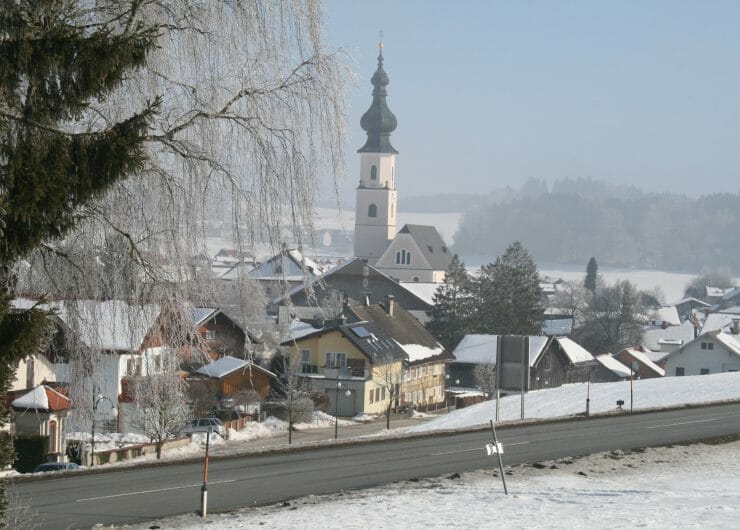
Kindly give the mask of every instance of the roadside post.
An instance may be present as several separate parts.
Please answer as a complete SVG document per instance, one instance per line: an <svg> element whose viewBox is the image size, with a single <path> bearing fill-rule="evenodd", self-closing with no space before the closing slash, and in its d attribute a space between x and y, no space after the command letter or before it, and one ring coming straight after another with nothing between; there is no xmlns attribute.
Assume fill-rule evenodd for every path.
<svg viewBox="0 0 740 530"><path fill-rule="evenodd" d="M210 434L212 429L210 427L206 433L206 444L204 460L203 480L203 484L201 490L201 517L207 517L207 496L208 468L209 448Z"/></svg>
<svg viewBox="0 0 740 530"><path fill-rule="evenodd" d="M505 475L502 461L503 445L498 442L494 424L493 420L490 420L490 424L494 442L493 444L486 444L487 455L490 456L496 455L497 459L503 486L505 495L508 495L508 492L505 479Z"/></svg>

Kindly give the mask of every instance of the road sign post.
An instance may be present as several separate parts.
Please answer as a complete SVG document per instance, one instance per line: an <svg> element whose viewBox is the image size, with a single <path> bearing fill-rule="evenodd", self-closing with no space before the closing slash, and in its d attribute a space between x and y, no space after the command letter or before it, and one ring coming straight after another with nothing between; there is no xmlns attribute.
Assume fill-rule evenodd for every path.
<svg viewBox="0 0 740 530"><path fill-rule="evenodd" d="M493 444L487 444L487 453L490 457L494 454L497 456L499 468L505 495L508 495L508 492L505 479L505 474L504 472L502 458L503 448L502 444L498 442L494 424L493 420L490 420L490 424L494 442Z"/></svg>
<svg viewBox="0 0 740 530"><path fill-rule="evenodd" d="M209 444L211 430L210 427L206 434L206 444L204 460L203 480L203 484L201 490L201 517L207 517L207 499L208 495L207 491L208 473Z"/></svg>

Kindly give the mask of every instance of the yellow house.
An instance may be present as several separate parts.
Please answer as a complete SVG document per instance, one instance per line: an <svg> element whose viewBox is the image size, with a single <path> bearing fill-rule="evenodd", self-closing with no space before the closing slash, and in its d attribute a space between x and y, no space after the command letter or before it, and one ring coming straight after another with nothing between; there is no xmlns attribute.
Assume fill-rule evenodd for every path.
<svg viewBox="0 0 740 530"><path fill-rule="evenodd" d="M288 347L292 357L298 364L298 370L303 377L310 379L313 392L327 393L330 401L332 412L342 416L352 416L360 413L375 414L384 413L389 405L394 407L398 405L405 353L393 339L371 322L359 322L351 324L344 324L322 329L284 342L283 346Z"/></svg>

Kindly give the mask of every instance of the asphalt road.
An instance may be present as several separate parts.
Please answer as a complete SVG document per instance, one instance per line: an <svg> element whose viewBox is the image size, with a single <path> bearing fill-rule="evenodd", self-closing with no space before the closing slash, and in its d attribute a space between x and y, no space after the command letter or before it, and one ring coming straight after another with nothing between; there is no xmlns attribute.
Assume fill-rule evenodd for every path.
<svg viewBox="0 0 740 530"><path fill-rule="evenodd" d="M484 445L492 441L490 430L315 448L272 454L257 454L211 461L209 468L208 503L210 513L253 505L263 505L311 494L321 494L347 489L358 489L400 480L497 467L496 459L486 456ZM202 479L202 463L181 463L101 473L83 473L45 480L18 482L9 488L34 512L43 528L87 528L97 523L114 524L141 522L199 510ZM498 435L504 446L504 462L511 465L610 450L659 445L740 433L740 404L722 405L592 419L499 428Z"/></svg>

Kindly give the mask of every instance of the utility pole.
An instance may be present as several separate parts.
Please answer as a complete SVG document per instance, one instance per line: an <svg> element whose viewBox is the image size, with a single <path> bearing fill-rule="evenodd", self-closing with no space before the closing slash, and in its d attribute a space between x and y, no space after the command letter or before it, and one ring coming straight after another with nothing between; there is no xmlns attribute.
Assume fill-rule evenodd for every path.
<svg viewBox="0 0 740 530"><path fill-rule="evenodd" d="M207 517L207 499L208 495L207 491L208 473L209 449L209 444L211 429L210 427L206 433L206 444L204 460L203 481L201 489L201 517Z"/></svg>

